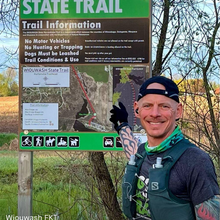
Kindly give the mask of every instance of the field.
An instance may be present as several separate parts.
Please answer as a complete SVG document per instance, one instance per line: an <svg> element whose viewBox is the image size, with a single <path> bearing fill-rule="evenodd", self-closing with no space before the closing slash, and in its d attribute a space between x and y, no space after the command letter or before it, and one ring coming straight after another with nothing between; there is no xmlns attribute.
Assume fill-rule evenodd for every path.
<svg viewBox="0 0 220 220"><path fill-rule="evenodd" d="M34 152L33 163L33 198L32 202L33 212L32 216L42 216L43 218L47 215L51 215L58 214L59 216L59 220L99 220L103 220L107 219L105 211L97 190L97 186L91 174L92 170L88 160L88 154L84 153L74 152L74 155L70 152ZM5 220L8 215L17 216L17 209L18 205L17 201L18 185L18 152L16 151L0 150L0 220ZM124 169L123 163L118 163L118 156L113 159L108 156L106 160L109 166L109 170L114 177L114 179L121 180L121 175ZM121 182L117 182L118 187L116 187L119 200L120 202L121 194ZM53 220L57 220L58 218L53 218Z"/></svg>
<svg viewBox="0 0 220 220"><path fill-rule="evenodd" d="M18 133L18 96L13 96L11 97L0 97L0 133Z"/></svg>

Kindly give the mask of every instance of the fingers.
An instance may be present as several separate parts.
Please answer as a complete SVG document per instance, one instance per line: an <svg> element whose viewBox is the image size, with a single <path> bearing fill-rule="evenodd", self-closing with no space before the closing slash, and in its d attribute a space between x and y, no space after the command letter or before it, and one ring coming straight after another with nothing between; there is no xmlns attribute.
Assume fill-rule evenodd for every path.
<svg viewBox="0 0 220 220"><path fill-rule="evenodd" d="M111 108L110 113L114 113L113 114L116 112L114 111L116 110L112 109Z"/></svg>
<svg viewBox="0 0 220 220"><path fill-rule="evenodd" d="M116 106L114 105L113 105L113 109L116 110L120 109Z"/></svg>
<svg viewBox="0 0 220 220"><path fill-rule="evenodd" d="M119 113L121 110L121 109L114 105L113 104L113 109L110 110L110 114L111 112L112 114L109 120L114 124L117 126L117 124L119 120L118 116L119 118Z"/></svg>
<svg viewBox="0 0 220 220"><path fill-rule="evenodd" d="M119 129L121 129L120 124L123 123L128 123L128 114L125 107L122 102L121 103L120 101L118 106L113 105L113 107L110 111L111 114L112 112L112 114L109 120L114 124L114 127L117 132L119 132L118 128Z"/></svg>
<svg viewBox="0 0 220 220"><path fill-rule="evenodd" d="M111 113L114 113L114 111L123 110L121 111L126 111L126 109L122 102L119 102L119 107L118 107L114 105L113 104L113 109L110 110Z"/></svg>
<svg viewBox="0 0 220 220"><path fill-rule="evenodd" d="M120 110L126 111L126 109L122 102L119 102L119 107L122 109Z"/></svg>
<svg viewBox="0 0 220 220"><path fill-rule="evenodd" d="M116 106L114 105L113 104L113 109L109 110L111 111L109 112L114 114L116 112L118 112L116 111L120 109Z"/></svg>
<svg viewBox="0 0 220 220"><path fill-rule="evenodd" d="M115 123L116 120L115 117L110 117L110 119L109 120L113 123Z"/></svg>
<svg viewBox="0 0 220 220"><path fill-rule="evenodd" d="M118 121L117 117L115 115L111 115L111 116L109 120L115 125L117 125Z"/></svg>

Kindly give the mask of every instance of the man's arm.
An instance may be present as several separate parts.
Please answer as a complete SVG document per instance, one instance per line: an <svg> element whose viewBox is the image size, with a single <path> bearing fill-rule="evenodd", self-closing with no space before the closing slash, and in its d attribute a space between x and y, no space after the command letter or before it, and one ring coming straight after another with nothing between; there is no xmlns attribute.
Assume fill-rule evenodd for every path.
<svg viewBox="0 0 220 220"><path fill-rule="evenodd" d="M139 142L137 138L135 138L129 126L123 126L119 132L120 137L123 148L127 158L129 159L131 155L135 155L137 151L138 147L141 143Z"/></svg>
<svg viewBox="0 0 220 220"><path fill-rule="evenodd" d="M220 195L215 195L215 196L208 200L200 204L195 206L196 219L199 220L220 220Z"/></svg>
<svg viewBox="0 0 220 220"><path fill-rule="evenodd" d="M113 108L110 110L111 116L109 120L114 124L115 131L116 130L120 136L121 142L125 153L127 158L130 159L130 156L135 154L137 151L138 146L141 144L138 140L139 139L135 138L128 123L128 113L123 103L119 102L119 106L118 107L114 105L113 104Z"/></svg>

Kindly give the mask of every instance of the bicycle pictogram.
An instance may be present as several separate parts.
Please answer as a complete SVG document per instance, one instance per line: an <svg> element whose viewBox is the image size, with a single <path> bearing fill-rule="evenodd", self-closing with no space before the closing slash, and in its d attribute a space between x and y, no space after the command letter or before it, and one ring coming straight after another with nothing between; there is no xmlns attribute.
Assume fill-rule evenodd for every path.
<svg viewBox="0 0 220 220"><path fill-rule="evenodd" d="M22 144L20 145L25 146L32 146L32 137L30 136L23 136L22 139Z"/></svg>

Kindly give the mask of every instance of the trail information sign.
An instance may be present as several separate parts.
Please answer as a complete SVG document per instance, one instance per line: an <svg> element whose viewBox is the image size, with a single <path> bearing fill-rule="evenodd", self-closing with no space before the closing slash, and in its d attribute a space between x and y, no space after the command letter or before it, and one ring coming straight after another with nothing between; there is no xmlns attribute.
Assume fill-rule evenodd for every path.
<svg viewBox="0 0 220 220"><path fill-rule="evenodd" d="M120 101L124 103L129 113L129 123L135 131L140 131L141 127L133 112L133 103L137 96L138 89L149 74L150 52L150 0L69 0L20 0L20 42L19 47L20 71L20 124L19 128L20 140L20 150L112 150L122 150L120 139L109 121L112 104L116 104Z"/></svg>

